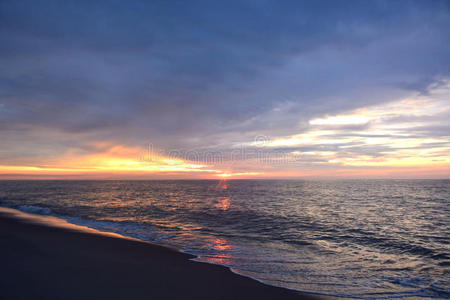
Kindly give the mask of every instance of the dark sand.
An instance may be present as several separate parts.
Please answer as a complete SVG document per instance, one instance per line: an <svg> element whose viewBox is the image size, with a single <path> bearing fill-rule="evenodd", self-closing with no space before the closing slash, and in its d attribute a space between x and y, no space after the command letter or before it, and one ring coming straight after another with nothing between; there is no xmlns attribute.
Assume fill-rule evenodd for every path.
<svg viewBox="0 0 450 300"><path fill-rule="evenodd" d="M117 237L70 225L58 224L44 225L53 222L51 218L36 217L13 210L0 209L0 299L178 299L314 299L318 297L266 285L252 279L235 274L225 267L190 261L191 255L184 254L168 248L141 241Z"/></svg>

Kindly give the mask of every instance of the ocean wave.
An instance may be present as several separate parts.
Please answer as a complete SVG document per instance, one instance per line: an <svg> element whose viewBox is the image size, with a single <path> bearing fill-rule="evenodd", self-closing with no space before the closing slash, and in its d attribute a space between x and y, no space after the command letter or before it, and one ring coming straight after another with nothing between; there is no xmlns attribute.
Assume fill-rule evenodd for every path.
<svg viewBox="0 0 450 300"><path fill-rule="evenodd" d="M50 209L36 206L26 205L22 205L15 208L19 209L18 210L29 213L33 214L44 215L49 215L53 212Z"/></svg>
<svg viewBox="0 0 450 300"><path fill-rule="evenodd" d="M229 206L220 206L223 195L207 189L212 182L134 182L131 190L129 182L61 182L17 183L15 189L0 186L0 203L29 213L59 217L71 223L173 247L198 257L199 261L227 266L237 273L269 284L311 293L363 299L378 299L411 297L450 298L450 283L447 279L449 262L447 233L449 220L446 211L448 200L442 203L433 199L449 199L449 185L440 193L430 193L426 201L416 200L417 182L411 182L408 188L395 183L356 182L348 186L320 184L318 189L314 183L305 184L288 181L282 183L236 181L229 184ZM372 197L354 190L355 186L362 190L374 193ZM399 189L405 196L399 197L408 201L397 202ZM431 182L426 184L439 187L441 182ZM260 194L248 192L256 188ZM421 191L430 191L425 184Z"/></svg>

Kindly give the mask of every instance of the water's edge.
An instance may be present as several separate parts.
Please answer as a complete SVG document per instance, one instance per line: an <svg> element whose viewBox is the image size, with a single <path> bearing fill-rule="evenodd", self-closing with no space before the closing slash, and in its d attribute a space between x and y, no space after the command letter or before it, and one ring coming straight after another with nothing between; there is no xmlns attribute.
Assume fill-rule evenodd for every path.
<svg viewBox="0 0 450 300"><path fill-rule="evenodd" d="M285 287L267 283L257 278L239 272L225 264L216 263L202 260L201 256L191 253L180 248L169 244L159 243L130 235L127 235L120 232L108 231L103 230L94 226L89 226L84 223L81 218L66 217L52 214L50 209L32 206L19 207L1 206L0 204L0 213L5 213L14 215L15 218L38 225L43 226L63 228L63 229L79 231L88 234L98 234L110 237L126 239L130 239L135 241L142 242L170 249L170 250L185 254L193 257L188 259L198 263L203 263L217 265L229 269L232 273L252 279L265 285L272 286L283 289L301 293L315 295L332 299L336 298L341 299L365 299L367 298L353 297L309 291L290 289ZM94 223L97 221L90 221L84 220L88 223ZM75 220L81 220L78 222Z"/></svg>

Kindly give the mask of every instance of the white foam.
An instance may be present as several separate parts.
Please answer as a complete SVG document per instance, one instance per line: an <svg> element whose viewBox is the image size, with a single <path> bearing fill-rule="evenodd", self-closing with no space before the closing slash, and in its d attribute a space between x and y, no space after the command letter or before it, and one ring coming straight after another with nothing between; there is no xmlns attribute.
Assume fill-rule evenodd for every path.
<svg viewBox="0 0 450 300"><path fill-rule="evenodd" d="M44 215L49 215L51 214L51 210L47 208L37 207L38 206L25 205L21 205L23 206L19 206L18 209L24 212L35 214Z"/></svg>

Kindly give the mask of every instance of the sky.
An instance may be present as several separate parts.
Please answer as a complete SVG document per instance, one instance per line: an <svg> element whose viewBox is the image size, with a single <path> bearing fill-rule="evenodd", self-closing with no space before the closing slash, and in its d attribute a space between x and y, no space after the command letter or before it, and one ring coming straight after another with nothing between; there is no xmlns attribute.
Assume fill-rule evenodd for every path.
<svg viewBox="0 0 450 300"><path fill-rule="evenodd" d="M166 1L40 1L0 0L0 179L154 179L273 178L450 178L450 1L444 1Z"/></svg>

